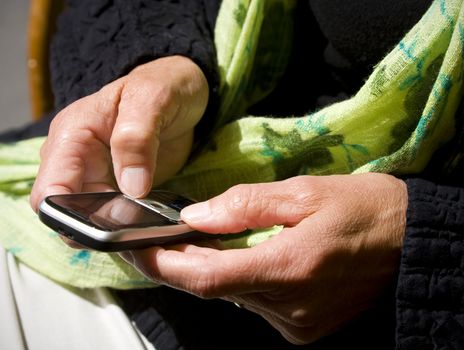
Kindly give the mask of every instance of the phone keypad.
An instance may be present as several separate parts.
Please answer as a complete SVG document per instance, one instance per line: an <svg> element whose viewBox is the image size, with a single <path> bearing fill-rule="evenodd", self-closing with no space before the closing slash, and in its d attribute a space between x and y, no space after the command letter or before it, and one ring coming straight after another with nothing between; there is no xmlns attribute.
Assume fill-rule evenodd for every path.
<svg viewBox="0 0 464 350"><path fill-rule="evenodd" d="M129 198L132 200L143 206L148 209L154 211L164 217L171 221L173 221L177 223L181 222L180 212L170 207L165 204L160 202L153 199L147 198L143 199Z"/></svg>

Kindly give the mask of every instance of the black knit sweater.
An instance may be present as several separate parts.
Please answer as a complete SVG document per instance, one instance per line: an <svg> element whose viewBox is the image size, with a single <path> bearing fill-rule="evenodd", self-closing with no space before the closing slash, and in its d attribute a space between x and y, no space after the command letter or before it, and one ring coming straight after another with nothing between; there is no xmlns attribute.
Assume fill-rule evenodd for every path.
<svg viewBox="0 0 464 350"><path fill-rule="evenodd" d="M350 348L389 349L395 346L400 349L464 349L464 194L462 164L458 173L452 174L437 173L433 165L421 175L422 179L408 179L409 206L407 213L407 227L397 285L378 308L338 333L307 347L314 349ZM66 12L61 16L52 48L51 72L57 111L79 98L97 90L109 82L125 74L139 64L161 57L176 54L190 57L202 68L208 80L214 106L218 80L212 36L219 5L218 1L198 0L193 1L117 0L70 0ZM289 66L279 85L270 96L251 108L254 114L298 115L351 95L359 88L373 67L423 15L432 0L361 0L357 1L335 0L298 1L295 23L295 39ZM127 311L150 341L159 349L226 349L230 348L279 349L294 348L258 317L222 302L201 300L177 291L162 287L154 290L119 292L119 296ZM291 88L299 80L324 82L303 94ZM211 108L198 127L200 135L205 134L215 111ZM446 147L445 152L463 150L463 137ZM15 138L35 135L38 129L33 127L14 134ZM462 107L456 120L464 120Z"/></svg>

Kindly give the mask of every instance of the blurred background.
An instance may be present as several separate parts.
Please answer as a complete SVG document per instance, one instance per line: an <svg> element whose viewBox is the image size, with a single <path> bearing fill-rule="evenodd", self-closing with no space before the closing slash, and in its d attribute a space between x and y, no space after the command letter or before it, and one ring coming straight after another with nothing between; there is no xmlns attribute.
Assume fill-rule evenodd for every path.
<svg viewBox="0 0 464 350"><path fill-rule="evenodd" d="M26 42L27 25L29 5L29 0L0 0L0 110L0 132L11 128L20 126L32 120L29 101L27 75Z"/></svg>

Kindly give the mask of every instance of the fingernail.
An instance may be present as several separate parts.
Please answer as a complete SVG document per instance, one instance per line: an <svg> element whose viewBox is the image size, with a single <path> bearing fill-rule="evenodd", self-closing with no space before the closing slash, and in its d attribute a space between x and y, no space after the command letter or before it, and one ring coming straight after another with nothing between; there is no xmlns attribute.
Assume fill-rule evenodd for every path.
<svg viewBox="0 0 464 350"><path fill-rule="evenodd" d="M185 208L181 211L181 217L187 221L194 222L202 221L209 217L211 214L211 210L210 206L209 201L204 201L206 202L203 202L191 205Z"/></svg>
<svg viewBox="0 0 464 350"><path fill-rule="evenodd" d="M121 176L121 190L126 194L133 197L138 197L142 196L150 185L150 181L148 172L145 168L130 167L123 170Z"/></svg>

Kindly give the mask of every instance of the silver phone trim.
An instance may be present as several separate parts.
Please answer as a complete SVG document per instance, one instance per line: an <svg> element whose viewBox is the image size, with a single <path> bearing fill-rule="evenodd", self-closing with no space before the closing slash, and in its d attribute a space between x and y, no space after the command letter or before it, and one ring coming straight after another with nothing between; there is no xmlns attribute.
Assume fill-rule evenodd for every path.
<svg viewBox="0 0 464 350"><path fill-rule="evenodd" d="M105 231L89 225L69 216L50 205L44 199L39 206L39 210L45 214L71 228L86 235L95 240L102 242L125 242L160 237L164 237L192 232L194 230L184 223L180 224L175 224L167 226L152 226L144 228L126 229L115 231Z"/></svg>

